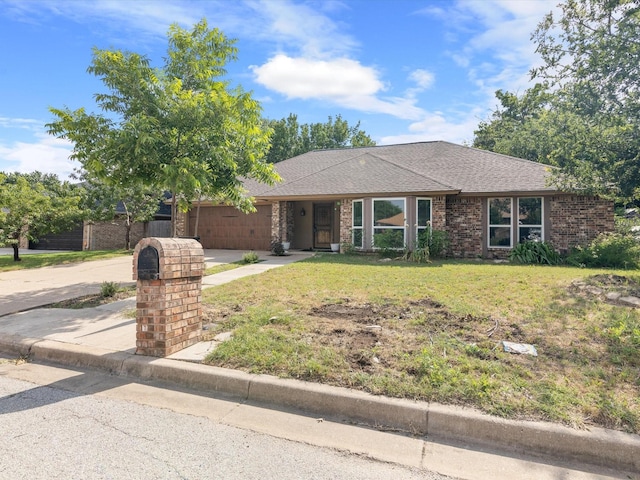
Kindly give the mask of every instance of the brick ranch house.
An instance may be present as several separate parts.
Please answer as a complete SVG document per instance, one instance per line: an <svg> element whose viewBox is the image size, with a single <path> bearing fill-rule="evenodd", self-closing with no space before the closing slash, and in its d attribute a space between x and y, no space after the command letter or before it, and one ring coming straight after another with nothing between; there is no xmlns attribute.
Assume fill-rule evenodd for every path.
<svg viewBox="0 0 640 480"><path fill-rule="evenodd" d="M418 234L428 227L447 232L450 242L448 256L459 258L503 258L517 244L528 239L541 239L550 243L559 251L566 252L573 246L586 243L601 233L614 230L614 202L595 197L564 193L548 185L549 167L543 164L441 141L408 144L314 151L278 163L274 166L284 181L273 186L247 181L244 186L255 199L256 212L248 215L228 206L201 203L198 234L204 248L251 250L268 250L272 239L290 243L292 249L329 249L332 244L350 244L363 251L375 250L374 237L387 234L410 249L414 248ZM196 214L195 209L178 219L182 235L193 235Z"/></svg>

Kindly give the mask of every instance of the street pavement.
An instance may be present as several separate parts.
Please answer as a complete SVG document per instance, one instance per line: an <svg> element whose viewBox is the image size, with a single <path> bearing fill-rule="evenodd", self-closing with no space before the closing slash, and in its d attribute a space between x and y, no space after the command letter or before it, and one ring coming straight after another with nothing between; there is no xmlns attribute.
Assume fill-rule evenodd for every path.
<svg viewBox="0 0 640 480"><path fill-rule="evenodd" d="M113 479L121 480L172 479L313 480L389 480L445 480L449 478L414 467L379 461L367 455L345 454L344 450L325 447L260 432L256 427L285 418L291 427L308 432L310 424L317 442L331 426L315 419L277 414L269 410L172 390L168 386L135 383L94 372L83 372L30 364L14 365L0 361L0 422L3 439L0 460L0 478L15 480L80 479L84 480ZM247 429L241 420L260 419Z"/></svg>
<svg viewBox="0 0 640 480"><path fill-rule="evenodd" d="M55 363L80 368L94 368L127 378L133 377L146 381L162 381L187 388L236 397L243 403L270 404L281 410L294 409L316 416L413 434L417 443L396 459L406 465L436 467L435 471L463 478L484 479L505 478L510 469L518 470L514 478L531 479L561 478L574 479L617 478L640 479L640 437L597 428L581 431L546 423L512 421L494 418L471 410L406 400L390 399L339 388L217 368L198 363L212 346L203 342L170 357L161 359L135 355L135 298L91 309L75 310L37 308L57 301L86 294L90 288L98 288L103 281L132 283L132 257L127 256L114 259L0 274L0 351L26 356L36 362ZM309 252L292 252L290 256L274 257L265 252L257 252L264 261L203 278L203 289L285 265L309 256ZM209 250L204 252L207 266L239 260L244 252ZM532 466L540 464L534 459L521 460L522 455L539 455L549 467L541 470ZM455 466L439 457L446 452L458 461ZM488 454L487 450L508 453Z"/></svg>

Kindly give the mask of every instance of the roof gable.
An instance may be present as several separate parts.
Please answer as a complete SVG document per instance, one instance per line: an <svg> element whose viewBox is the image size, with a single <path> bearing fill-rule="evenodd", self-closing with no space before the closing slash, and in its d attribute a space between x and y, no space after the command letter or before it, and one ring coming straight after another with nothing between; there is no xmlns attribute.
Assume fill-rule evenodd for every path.
<svg viewBox="0 0 640 480"><path fill-rule="evenodd" d="M376 193L419 192L424 191L455 192L455 189L389 161L380 158L368 152L361 152L352 151L352 155L346 155L341 161L329 162L320 169L321 162L314 162L315 169L305 175L296 175L298 171L288 175L286 171L281 174L286 181L261 194L264 196L337 195L354 195Z"/></svg>

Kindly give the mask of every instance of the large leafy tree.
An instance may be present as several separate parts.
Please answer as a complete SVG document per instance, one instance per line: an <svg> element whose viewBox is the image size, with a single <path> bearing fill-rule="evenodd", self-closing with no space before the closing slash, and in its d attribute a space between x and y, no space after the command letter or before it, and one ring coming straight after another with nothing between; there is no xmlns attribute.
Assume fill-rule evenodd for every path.
<svg viewBox="0 0 640 480"><path fill-rule="evenodd" d="M130 184L125 186L117 185L108 185L94 180L86 181L85 186L87 193L88 219L96 221L108 221L121 220L124 227L123 247L127 250L131 249L131 231L134 223L143 223L146 227L148 222L154 219L161 202L166 200L165 195L156 189L152 189L141 184Z"/></svg>
<svg viewBox="0 0 640 480"><path fill-rule="evenodd" d="M359 121L355 126L349 126L348 122L339 115L334 119L330 116L326 123L299 124L296 114L291 114L286 118L275 120L268 120L267 123L273 132L271 139L271 146L266 159L270 163L276 163L312 150L368 146L372 146L376 143L361 129Z"/></svg>
<svg viewBox="0 0 640 480"><path fill-rule="evenodd" d="M244 211L252 211L253 205L242 188L242 178L253 178L261 182L273 183L279 179L271 166L263 160L269 144L269 131L261 127L261 106L250 94L224 80L225 65L236 58L237 50L233 42L217 29L210 29L203 19L188 32L173 24L168 32L168 53L162 68L152 68L148 58L133 52L94 49L92 62L88 71L101 79L108 91L94 96L103 114L89 114L84 110L50 109L58 119L48 125L50 133L73 142L74 146L72 157L80 162L87 174L106 184L124 188L140 185L160 191L168 190L173 193L172 216L174 223L173 234L176 235L175 219L178 210L187 211L192 201L203 196L222 198Z"/></svg>
<svg viewBox="0 0 640 480"><path fill-rule="evenodd" d="M36 242L41 236L52 233L56 233L68 230L83 218L85 212L82 207L84 195L84 189L68 182L60 182L56 175L34 172L29 174L14 173L6 175L0 174L0 205L2 205L0 216L0 245L10 245L14 252L14 261L20 261L19 248L21 237Z"/></svg>
<svg viewBox="0 0 640 480"><path fill-rule="evenodd" d="M531 73L540 83L520 96L499 91L497 96L501 104L489 121L481 123L475 133L474 145L502 153L518 156L558 166L554 179L555 184L564 189L607 196L624 202L640 198L640 78L640 43L640 7L637 2L625 0L566 0L560 7L560 17L548 14L531 36L543 61L542 65Z"/></svg>

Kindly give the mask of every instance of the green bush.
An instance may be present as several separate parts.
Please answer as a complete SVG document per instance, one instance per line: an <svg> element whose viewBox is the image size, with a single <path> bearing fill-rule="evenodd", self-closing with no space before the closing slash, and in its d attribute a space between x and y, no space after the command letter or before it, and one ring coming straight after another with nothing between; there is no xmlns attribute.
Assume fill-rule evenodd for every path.
<svg viewBox="0 0 640 480"><path fill-rule="evenodd" d="M353 243L347 242L343 242L341 245L341 252L344 254L348 255L352 255L358 253L358 251L354 245Z"/></svg>
<svg viewBox="0 0 640 480"><path fill-rule="evenodd" d="M389 229L382 233L374 234L373 239L374 247L381 257L392 258L402 254L398 251L404 249L404 231L400 230L393 230Z"/></svg>
<svg viewBox="0 0 640 480"><path fill-rule="evenodd" d="M429 251L427 246L423 248L418 248L412 251L406 250L403 256L403 259L411 262L418 263L430 263L430 256Z"/></svg>
<svg viewBox="0 0 640 480"><path fill-rule="evenodd" d="M114 282L106 282L106 281L101 284L101 296L105 298L112 297L117 293L120 291L120 287L118 283Z"/></svg>
<svg viewBox="0 0 640 480"><path fill-rule="evenodd" d="M449 238L447 232L428 228L421 232L418 238L418 249L427 249L430 257L437 258L441 258L445 256L449 243Z"/></svg>
<svg viewBox="0 0 640 480"><path fill-rule="evenodd" d="M242 261L246 264L251 264L259 262L259 258L258 254L252 251L243 254Z"/></svg>
<svg viewBox="0 0 640 480"><path fill-rule="evenodd" d="M283 246L282 244L279 240L275 240L271 242L271 244L270 249L272 254L277 256L281 256L285 255L285 251Z"/></svg>
<svg viewBox="0 0 640 480"><path fill-rule="evenodd" d="M638 268L640 265L640 244L635 240L633 236L616 233L604 233L599 235L588 245L576 247L572 250L567 260L572 265L590 268L620 268L627 269Z"/></svg>
<svg viewBox="0 0 640 480"><path fill-rule="evenodd" d="M509 255L509 260L523 264L541 264L556 265L562 263L562 258L559 253L555 251L551 245L544 242L529 241L520 243L513 248Z"/></svg>
<svg viewBox="0 0 640 480"><path fill-rule="evenodd" d="M633 217L629 218L622 216L617 215L615 218L615 232L624 235L629 235L633 237L638 241L640 241L640 217Z"/></svg>

